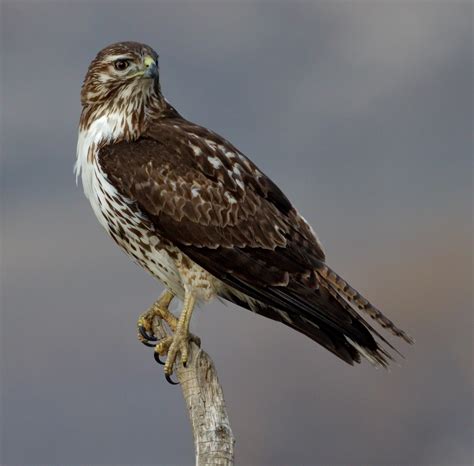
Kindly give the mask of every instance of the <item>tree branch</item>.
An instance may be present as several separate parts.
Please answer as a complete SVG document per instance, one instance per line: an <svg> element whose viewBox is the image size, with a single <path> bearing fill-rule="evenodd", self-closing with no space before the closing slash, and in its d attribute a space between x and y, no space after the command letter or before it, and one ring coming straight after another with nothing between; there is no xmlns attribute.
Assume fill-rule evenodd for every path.
<svg viewBox="0 0 474 466"><path fill-rule="evenodd" d="M214 364L209 355L191 341L187 367L177 364L176 374L181 386L182 392L187 406L193 432L196 462L196 466L232 466L234 462L234 439L226 408L222 389L219 382ZM159 317L154 317L153 328L155 336L160 339L168 335Z"/></svg>

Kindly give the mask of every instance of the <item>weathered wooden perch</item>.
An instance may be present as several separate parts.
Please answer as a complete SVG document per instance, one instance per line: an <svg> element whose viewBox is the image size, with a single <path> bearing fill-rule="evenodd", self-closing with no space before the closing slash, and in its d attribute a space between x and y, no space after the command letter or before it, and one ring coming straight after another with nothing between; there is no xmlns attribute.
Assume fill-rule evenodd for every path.
<svg viewBox="0 0 474 466"><path fill-rule="evenodd" d="M222 389L219 382L214 364L209 355L191 341L187 367L177 364L176 375L179 381L187 407L193 433L195 450L196 466L232 466L234 462L234 439L226 408ZM158 338L162 338L168 334L159 317L155 317L153 323L154 334Z"/></svg>

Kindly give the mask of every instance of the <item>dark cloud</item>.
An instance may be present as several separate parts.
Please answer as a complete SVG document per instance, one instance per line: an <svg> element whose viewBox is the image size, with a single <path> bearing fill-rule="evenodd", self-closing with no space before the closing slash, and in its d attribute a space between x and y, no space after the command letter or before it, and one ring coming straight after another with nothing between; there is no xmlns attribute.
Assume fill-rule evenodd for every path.
<svg viewBox="0 0 474 466"><path fill-rule="evenodd" d="M192 439L180 393L166 384L150 353L135 340L134 320L156 297L162 287L127 259L102 232L73 177L80 85L89 61L102 46L117 40L140 40L159 50L163 85L167 97L184 115L227 136L280 184L318 232L327 250L330 264L418 340L414 348L402 348L407 358L388 373L367 366L347 367L308 340L279 325L235 308L215 303L197 311L192 324L217 364L237 440L238 464L462 465L472 463L472 156L472 4L468 2L173 2L115 3L3 2L1 32L2 46L2 169L1 460L1 464L193 464Z"/></svg>

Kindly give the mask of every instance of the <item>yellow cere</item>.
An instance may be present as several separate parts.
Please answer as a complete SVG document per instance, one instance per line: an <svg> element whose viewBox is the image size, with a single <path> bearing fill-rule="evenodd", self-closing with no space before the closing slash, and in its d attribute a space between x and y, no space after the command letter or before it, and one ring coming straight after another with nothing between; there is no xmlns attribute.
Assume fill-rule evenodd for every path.
<svg viewBox="0 0 474 466"><path fill-rule="evenodd" d="M144 59L144 63L147 68L153 64L155 63L155 61L151 56L147 55Z"/></svg>

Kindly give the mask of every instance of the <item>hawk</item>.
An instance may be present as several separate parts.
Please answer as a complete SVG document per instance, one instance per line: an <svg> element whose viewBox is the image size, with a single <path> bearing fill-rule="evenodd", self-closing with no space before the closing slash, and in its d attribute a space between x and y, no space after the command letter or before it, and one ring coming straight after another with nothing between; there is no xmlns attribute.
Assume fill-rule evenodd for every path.
<svg viewBox="0 0 474 466"><path fill-rule="evenodd" d="M75 171L82 179L84 191L99 221L116 243L139 264L165 285L166 290L158 300L139 320L140 337L146 345L155 346L156 356L167 355L164 371L169 381L177 358L186 364L190 338L189 327L192 311L197 303L222 298L270 319L281 322L315 341L347 363L360 363L361 355L376 365L387 366L392 358L390 351L396 349L362 317L368 316L385 329L409 343L413 341L327 265L324 251L314 231L275 183L230 142L214 132L187 120L163 97L160 84L157 53L147 45L134 42L119 42L104 48L90 64L81 89L81 111ZM151 321L156 314L164 319L173 331L172 335L158 342L151 333ZM167 308L175 296L183 302L182 312L177 319Z"/></svg>

